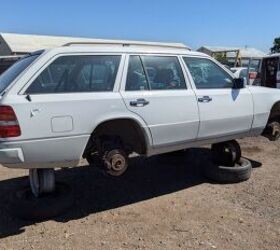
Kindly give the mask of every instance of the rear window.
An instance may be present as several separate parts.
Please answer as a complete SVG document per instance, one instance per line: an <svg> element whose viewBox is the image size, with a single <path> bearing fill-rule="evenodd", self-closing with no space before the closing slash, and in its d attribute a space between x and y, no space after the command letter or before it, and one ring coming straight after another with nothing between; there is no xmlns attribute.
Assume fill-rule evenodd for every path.
<svg viewBox="0 0 280 250"><path fill-rule="evenodd" d="M21 59L17 62L14 64L2 74L0 76L0 93L4 91L16 78L22 72L40 55L37 54L35 55L33 55L25 57Z"/></svg>
<svg viewBox="0 0 280 250"><path fill-rule="evenodd" d="M27 90L26 93L31 94L63 93L76 92L96 92L113 91L115 81L121 57L117 55L81 55L77 56L61 56L53 62L38 76Z"/></svg>

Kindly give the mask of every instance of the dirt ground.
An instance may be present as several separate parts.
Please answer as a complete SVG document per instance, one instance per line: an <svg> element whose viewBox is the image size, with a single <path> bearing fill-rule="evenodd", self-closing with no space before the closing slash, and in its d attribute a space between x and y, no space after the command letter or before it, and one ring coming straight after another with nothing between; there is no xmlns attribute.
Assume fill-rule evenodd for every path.
<svg viewBox="0 0 280 250"><path fill-rule="evenodd" d="M244 156L252 160L254 168L250 180L239 184L223 185L209 182L201 173L201 166L209 163L209 148L192 149L188 151L184 155L175 157L159 156L148 159L132 160L131 167L124 177L117 179L109 179L93 168L85 167L57 171L58 180L67 182L72 186L75 203L74 207L62 216L51 220L34 223L17 219L9 214L9 196L16 190L27 184L27 171L0 168L0 249L271 249L280 249L280 168L279 164L280 156L280 142L272 143L263 138L253 138L240 140Z"/></svg>

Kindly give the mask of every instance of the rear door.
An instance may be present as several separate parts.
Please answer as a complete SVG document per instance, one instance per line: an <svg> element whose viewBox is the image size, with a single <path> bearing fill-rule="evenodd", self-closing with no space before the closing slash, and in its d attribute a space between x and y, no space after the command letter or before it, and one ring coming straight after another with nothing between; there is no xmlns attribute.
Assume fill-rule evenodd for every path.
<svg viewBox="0 0 280 250"><path fill-rule="evenodd" d="M253 117L253 103L251 93L246 87L241 89L233 89L233 79L231 75L209 58L191 57L183 57L192 78L199 108L200 118L200 123L198 139L203 139L214 138L249 132L251 128Z"/></svg>
<svg viewBox="0 0 280 250"><path fill-rule="evenodd" d="M181 64L177 56L143 55L130 55L127 59L125 72L121 92L127 108L132 112L140 116L146 123L151 132L154 146L169 145L195 140L197 136L199 123L198 110L195 95L192 89L187 85L184 74L181 67Z"/></svg>

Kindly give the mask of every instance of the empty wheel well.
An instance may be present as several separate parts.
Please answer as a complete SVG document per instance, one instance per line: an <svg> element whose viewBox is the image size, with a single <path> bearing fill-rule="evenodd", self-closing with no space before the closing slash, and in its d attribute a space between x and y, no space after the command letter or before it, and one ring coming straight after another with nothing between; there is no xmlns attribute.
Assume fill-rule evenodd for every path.
<svg viewBox="0 0 280 250"><path fill-rule="evenodd" d="M278 102L274 104L270 112L270 117L269 115L268 123L273 122L271 121L276 121L280 122L280 102Z"/></svg>
<svg viewBox="0 0 280 250"><path fill-rule="evenodd" d="M280 136L280 102L278 102L274 104L271 110L270 115L267 122L266 126L262 133L263 136L267 138L271 141L274 141L279 140Z"/></svg>
<svg viewBox="0 0 280 250"><path fill-rule="evenodd" d="M124 150L128 153L135 152L139 154L146 154L146 139L143 130L138 123L133 120L129 119L118 119L106 121L98 125L93 132L88 142L84 152L83 157L87 156L89 152L96 150L97 152L100 147L100 142L105 138L118 138L122 145Z"/></svg>

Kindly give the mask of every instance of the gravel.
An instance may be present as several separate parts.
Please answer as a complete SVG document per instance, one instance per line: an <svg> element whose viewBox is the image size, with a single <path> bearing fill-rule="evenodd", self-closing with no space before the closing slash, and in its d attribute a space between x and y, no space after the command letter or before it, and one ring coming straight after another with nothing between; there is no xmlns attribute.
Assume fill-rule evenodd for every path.
<svg viewBox="0 0 280 250"><path fill-rule="evenodd" d="M0 168L0 249L180 249L280 249L280 185L279 178L280 142L269 142L263 138L259 137L240 140L243 156L252 160L254 168L251 178L244 183L223 185L209 182L201 173L201 167L209 162L209 151L207 147L187 150L184 154L168 156L164 155L153 157L149 159L132 159L130 168L124 176L118 179L107 178L95 169L90 167L83 167L57 171L57 179L70 184L74 188L75 203L74 207L62 216L47 221L35 222L20 220L9 214L9 198L11 193L28 184L27 171Z"/></svg>

